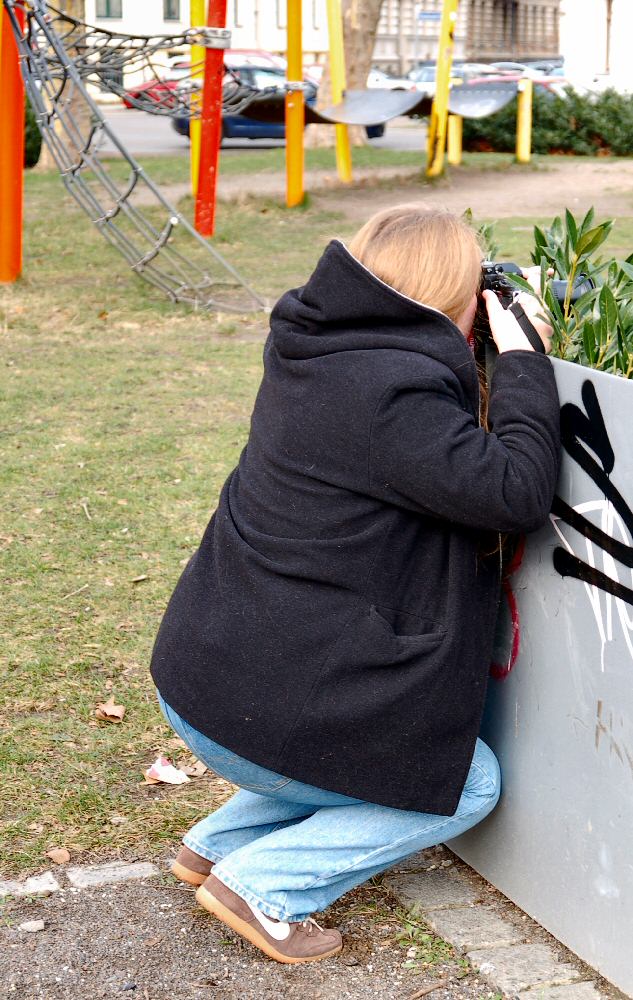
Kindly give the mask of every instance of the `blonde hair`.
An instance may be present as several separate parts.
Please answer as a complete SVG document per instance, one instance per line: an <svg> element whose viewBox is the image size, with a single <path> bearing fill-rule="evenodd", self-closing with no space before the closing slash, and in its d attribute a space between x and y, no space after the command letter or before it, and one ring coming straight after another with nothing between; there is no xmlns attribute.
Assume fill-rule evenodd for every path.
<svg viewBox="0 0 633 1000"><path fill-rule="evenodd" d="M408 297L442 311L455 322L463 315L480 284L482 249L477 235L467 222L449 211L412 204L404 204L379 211L358 231L347 245L352 255L384 282Z"/></svg>

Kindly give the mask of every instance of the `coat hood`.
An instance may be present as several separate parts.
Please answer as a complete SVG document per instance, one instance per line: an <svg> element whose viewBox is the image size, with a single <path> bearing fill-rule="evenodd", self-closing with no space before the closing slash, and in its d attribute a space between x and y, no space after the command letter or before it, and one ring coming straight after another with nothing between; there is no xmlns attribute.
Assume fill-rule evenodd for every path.
<svg viewBox="0 0 633 1000"><path fill-rule="evenodd" d="M412 351L429 356L454 371L470 399L477 400L479 391L475 360L466 339L453 321L440 311L411 299L384 282L357 260L339 240L329 242L307 284L284 294L273 309L271 316L271 343L283 358L305 360L345 351L379 349Z"/></svg>

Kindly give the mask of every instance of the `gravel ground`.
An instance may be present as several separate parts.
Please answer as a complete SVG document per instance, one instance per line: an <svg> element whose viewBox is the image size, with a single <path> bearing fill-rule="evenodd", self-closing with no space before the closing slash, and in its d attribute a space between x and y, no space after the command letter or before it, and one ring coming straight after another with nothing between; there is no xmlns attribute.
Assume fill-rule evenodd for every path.
<svg viewBox="0 0 633 1000"><path fill-rule="evenodd" d="M406 969L407 949L395 940L402 927L396 902L378 882L348 894L322 916L324 926L338 926L344 935L344 952L339 957L308 965L283 966L266 958L196 905L193 891L167 876L100 889L65 889L45 898L6 902L0 932L0 997L24 1000L96 1000L122 995L147 1000L295 1000L359 1000L370 997L385 1000L407 1000L427 986L436 986L430 997L441 1000L484 1000L494 994L456 959ZM32 933L18 929L22 922L44 919L45 929Z"/></svg>

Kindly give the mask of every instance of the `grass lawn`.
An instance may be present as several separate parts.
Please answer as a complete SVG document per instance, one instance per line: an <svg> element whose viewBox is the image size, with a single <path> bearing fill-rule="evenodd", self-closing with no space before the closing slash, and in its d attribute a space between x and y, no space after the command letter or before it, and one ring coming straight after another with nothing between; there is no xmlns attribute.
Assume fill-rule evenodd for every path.
<svg viewBox="0 0 633 1000"><path fill-rule="evenodd" d="M177 841L186 828L227 794L227 785L208 775L181 787L143 785L142 772L161 751L183 758L158 710L148 672L151 647L164 607L184 563L199 541L222 484L246 440L251 408L260 377L265 316L204 315L172 304L134 277L65 193L56 175L30 174L26 181L25 270L21 282L0 288L0 328L3 344L1 410L3 607L0 774L3 801L0 872L12 877L50 865L44 853L55 845L70 849L74 862L112 855L152 857ZM255 198L242 205L220 206L217 245L260 291L272 297L305 280L327 240L355 228L342 216L309 206L298 212ZM499 223L496 235L506 257L527 261L532 220L516 218ZM162 183L186 177L184 160L159 158L151 174ZM95 720L94 708L110 696L127 711L120 725ZM281 149L255 155L267 159L258 169L279 169ZM618 236L630 243L632 220L621 220Z"/></svg>

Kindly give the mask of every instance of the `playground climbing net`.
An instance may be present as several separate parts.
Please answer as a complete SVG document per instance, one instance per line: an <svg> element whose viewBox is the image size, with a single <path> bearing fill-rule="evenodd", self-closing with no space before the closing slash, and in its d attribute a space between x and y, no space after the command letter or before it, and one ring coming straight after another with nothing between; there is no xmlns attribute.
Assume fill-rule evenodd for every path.
<svg viewBox="0 0 633 1000"><path fill-rule="evenodd" d="M243 312L263 308L264 302L208 241L204 240L158 189L137 161L118 140L86 87L87 80L106 83L126 65L135 65L133 57L151 62L160 45L179 38L182 44L191 44L190 33L142 39L143 45L133 36L118 36L89 27L48 6L44 0L3 0L15 35L24 81L43 139L68 190L108 242L120 252L136 274L163 290L173 300L200 308ZM113 164L104 163L102 148L105 139L119 152L120 160ZM176 105L164 108L162 113L181 113ZM15 12L24 11L24 29ZM191 115L191 97L182 104ZM111 39L127 40L118 47Z"/></svg>
<svg viewBox="0 0 633 1000"><path fill-rule="evenodd" d="M148 36L120 33L89 25L48 4L28 3L18 0L11 5L23 8L27 15L26 44L46 62L51 79L64 80L64 66L60 63L57 49L50 44L50 36L54 34L70 59L81 79L102 91L116 94L133 106L152 114L183 118L198 117L200 112L200 94L204 64L190 62L190 47L224 48L230 35L227 30L202 27L188 29L177 34ZM224 113L240 114L261 92L243 82L230 68L226 68L222 100ZM36 10L46 6L46 31L42 29ZM143 88L129 87L129 79L142 81Z"/></svg>

